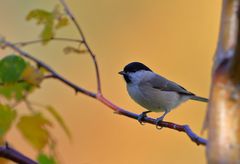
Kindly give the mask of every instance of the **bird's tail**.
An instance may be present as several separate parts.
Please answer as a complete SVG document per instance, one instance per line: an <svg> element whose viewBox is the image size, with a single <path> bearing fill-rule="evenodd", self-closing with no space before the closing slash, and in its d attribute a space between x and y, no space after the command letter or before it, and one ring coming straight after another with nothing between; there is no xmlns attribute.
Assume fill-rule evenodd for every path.
<svg viewBox="0 0 240 164"><path fill-rule="evenodd" d="M208 102L208 99L203 97L195 96L191 97L192 100L204 102Z"/></svg>

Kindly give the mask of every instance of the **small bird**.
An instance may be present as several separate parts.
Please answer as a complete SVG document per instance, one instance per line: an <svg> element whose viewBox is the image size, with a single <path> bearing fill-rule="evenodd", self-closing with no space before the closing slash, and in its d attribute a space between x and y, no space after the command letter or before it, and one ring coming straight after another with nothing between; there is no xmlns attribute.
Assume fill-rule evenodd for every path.
<svg viewBox="0 0 240 164"><path fill-rule="evenodd" d="M190 99L203 102L208 102L207 98L200 97L188 91L176 83L165 78L155 73L149 68L143 64L139 62L133 62L126 65L123 70L118 73L123 76L126 83L128 92L131 98L140 105L149 111L142 112L139 116L138 120L142 125L142 121L146 114L150 112L165 112L162 116L156 119L156 125L158 125L170 111L182 103Z"/></svg>

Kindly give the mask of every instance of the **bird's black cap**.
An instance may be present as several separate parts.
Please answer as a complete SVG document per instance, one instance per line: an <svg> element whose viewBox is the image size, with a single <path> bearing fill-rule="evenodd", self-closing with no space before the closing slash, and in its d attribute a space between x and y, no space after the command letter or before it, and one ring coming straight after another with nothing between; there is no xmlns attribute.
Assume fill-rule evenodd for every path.
<svg viewBox="0 0 240 164"><path fill-rule="evenodd" d="M131 62L133 63L129 63L129 64L125 66L123 71L126 73L128 72L130 73L133 72L131 73L143 70L147 71L151 71L152 73L152 70L143 64L139 62Z"/></svg>

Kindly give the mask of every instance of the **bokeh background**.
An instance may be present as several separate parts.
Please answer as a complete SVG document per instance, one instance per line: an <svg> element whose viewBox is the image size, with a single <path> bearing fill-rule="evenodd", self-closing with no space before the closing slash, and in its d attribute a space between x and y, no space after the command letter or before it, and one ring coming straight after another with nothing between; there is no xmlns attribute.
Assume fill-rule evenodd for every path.
<svg viewBox="0 0 240 164"><path fill-rule="evenodd" d="M81 26L90 45L96 54L100 69L103 91L105 96L118 105L136 113L141 113L143 108L134 103L127 94L124 81L117 73L128 63L134 61L139 61L144 63L160 74L180 84L189 90L199 95L208 97L210 87L212 62L217 40L219 21L221 6L221 1L211 0L173 0L169 1L155 0L66 0ZM192 163L199 164L205 163L205 148L190 141L186 134L168 129L157 130L154 126L148 125L141 126L137 121L115 114L105 106L95 100L80 94L76 95L72 89L55 80L47 80L42 83L41 88L32 95L31 100L40 103L53 105L64 118L72 133L73 139L69 140L60 127L56 125L51 131L58 142L58 155L63 164L130 164L183 163L188 164ZM62 48L67 44L54 42L47 46L35 45L23 48L49 65L70 80L81 86L93 90L97 89L93 64L88 55L63 55ZM59 2L55 0L21 0L0 0L0 19L1 23L0 34L11 41L23 41L37 39L42 28L36 26L34 22L26 22L25 17L30 10L40 8L51 10ZM170 113L165 119L179 124L188 124L199 135L204 120L207 104L189 101ZM10 143L16 148L32 158L36 155L34 151L14 127L7 136ZM73 25L59 31L57 36L64 36L78 38L77 32ZM149 114L153 117L158 117L160 114ZM21 112L26 112L23 106ZM5 54L1 50L0 55Z"/></svg>

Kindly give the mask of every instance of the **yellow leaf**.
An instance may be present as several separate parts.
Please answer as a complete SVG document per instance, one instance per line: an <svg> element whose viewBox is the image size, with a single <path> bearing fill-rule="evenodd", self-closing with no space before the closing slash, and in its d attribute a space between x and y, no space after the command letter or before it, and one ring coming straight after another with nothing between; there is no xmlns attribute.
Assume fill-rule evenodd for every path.
<svg viewBox="0 0 240 164"><path fill-rule="evenodd" d="M32 66L33 65L28 64L22 74L22 79L27 82L33 85L38 86L39 86L42 81L44 77L44 75L43 71L39 69Z"/></svg>
<svg viewBox="0 0 240 164"><path fill-rule="evenodd" d="M71 134L69 129L65 123L64 120L58 112L51 106L47 106L47 108L46 108L56 120L61 127L67 135L70 139L71 138Z"/></svg>
<svg viewBox="0 0 240 164"><path fill-rule="evenodd" d="M8 132L11 127L11 126L17 115L16 111L11 108L12 107L5 105L1 105L0 103L0 139Z"/></svg>
<svg viewBox="0 0 240 164"><path fill-rule="evenodd" d="M49 42L54 35L54 28L53 30L54 24L54 20L55 18L52 12L47 11L39 9L34 9L36 10L32 10L27 16L26 19L29 20L34 19L36 20L38 25L43 25L44 27L42 31L40 36L42 40L42 43L45 44Z"/></svg>
<svg viewBox="0 0 240 164"><path fill-rule="evenodd" d="M18 128L27 141L31 143L34 148L40 151L46 146L49 142L50 137L49 132L46 127L48 126L52 126L51 122L44 117L43 116L41 113L36 113L38 114L23 116L21 117L17 125Z"/></svg>
<svg viewBox="0 0 240 164"><path fill-rule="evenodd" d="M68 18L66 17L60 17L58 20L57 24L56 25L56 29L58 29L68 25L69 23Z"/></svg>
<svg viewBox="0 0 240 164"><path fill-rule="evenodd" d="M81 50L81 49L70 46L68 46L64 48L63 51L65 54L66 54L74 53L81 54L88 52L85 50Z"/></svg>

